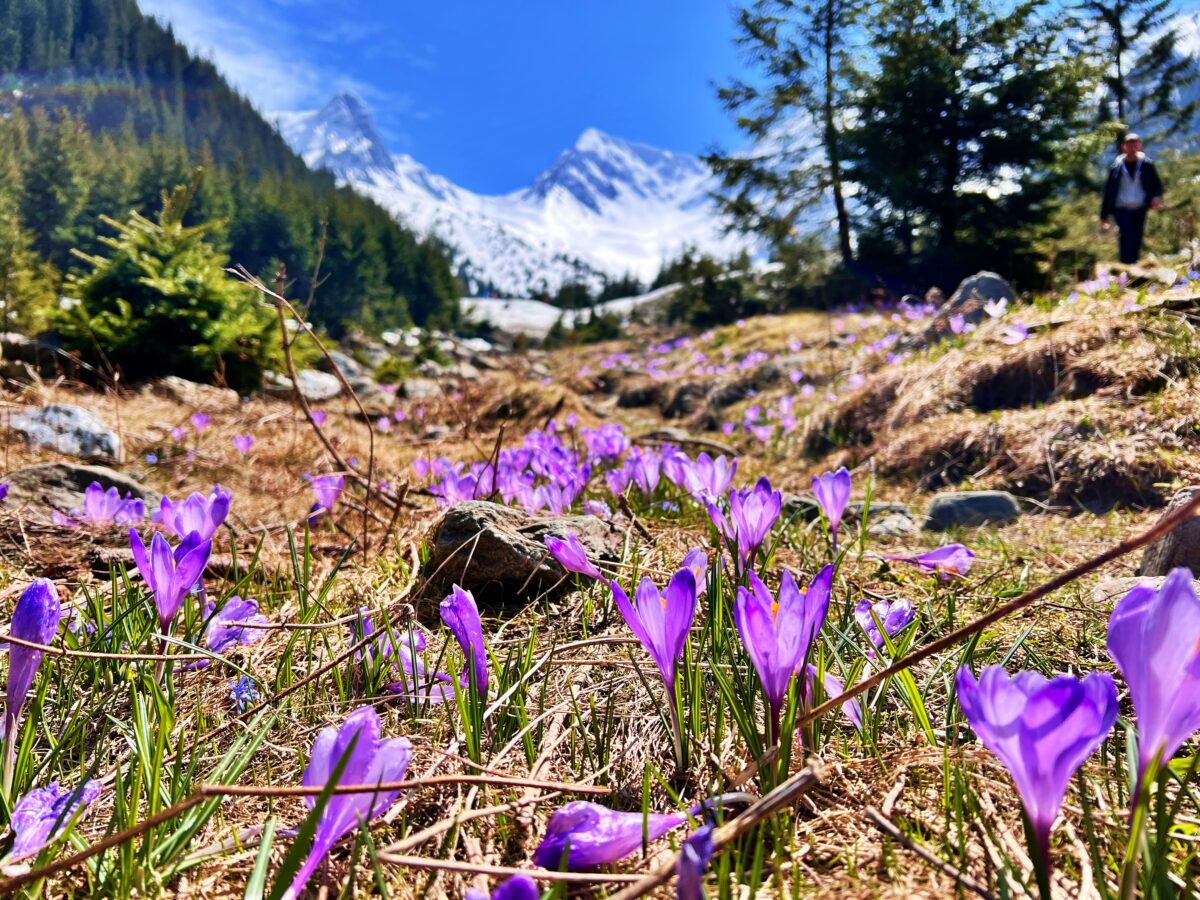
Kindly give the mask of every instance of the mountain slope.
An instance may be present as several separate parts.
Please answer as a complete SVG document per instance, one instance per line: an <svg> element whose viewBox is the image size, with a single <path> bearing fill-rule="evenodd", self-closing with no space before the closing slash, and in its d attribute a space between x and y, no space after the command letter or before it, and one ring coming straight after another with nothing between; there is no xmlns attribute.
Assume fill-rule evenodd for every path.
<svg viewBox="0 0 1200 900"><path fill-rule="evenodd" d="M328 169L344 182L375 199L411 227L435 234L455 250L460 271L474 287L493 287L505 293L523 295L555 290L566 281L584 281L596 289L605 279L629 273L650 281L663 263L690 245L717 256L732 256L748 245L743 238L724 235L709 194L717 184L698 158L627 141L590 128L526 188L500 196L477 195L432 172L408 155L388 155L360 99L341 93L318 111L280 114L278 121L283 135L311 166Z"/></svg>

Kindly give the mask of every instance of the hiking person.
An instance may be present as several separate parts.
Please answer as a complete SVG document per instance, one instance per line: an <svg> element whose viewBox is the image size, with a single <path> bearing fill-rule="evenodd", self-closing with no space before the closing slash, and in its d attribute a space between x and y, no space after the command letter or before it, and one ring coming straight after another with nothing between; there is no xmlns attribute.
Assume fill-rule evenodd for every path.
<svg viewBox="0 0 1200 900"><path fill-rule="evenodd" d="M1110 228L1109 217L1114 218L1118 229L1119 255L1121 263L1136 264L1140 255L1147 211L1161 207L1163 193L1162 184L1154 164L1144 153L1140 136L1132 132L1125 135L1121 144L1121 152L1117 157L1106 182L1100 214L1100 229L1105 232Z"/></svg>

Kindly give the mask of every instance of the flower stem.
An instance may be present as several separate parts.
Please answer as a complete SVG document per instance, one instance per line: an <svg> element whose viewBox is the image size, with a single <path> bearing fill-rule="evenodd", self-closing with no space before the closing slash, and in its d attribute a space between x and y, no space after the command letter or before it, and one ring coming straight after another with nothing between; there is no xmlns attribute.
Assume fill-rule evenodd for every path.
<svg viewBox="0 0 1200 900"><path fill-rule="evenodd" d="M11 806L12 792L15 764L15 738L17 730L15 719L9 719L6 712L4 725L3 748L2 796L5 804Z"/></svg>
<svg viewBox="0 0 1200 900"><path fill-rule="evenodd" d="M166 662L166 658L161 658L156 662L154 679L157 683L161 683L165 670ZM159 655L165 657L167 651L168 645L165 637L161 637L159 645Z"/></svg>
<svg viewBox="0 0 1200 900"><path fill-rule="evenodd" d="M678 706L678 697L673 684L668 684L669 708L673 732L675 762L677 775L681 775L687 770L687 763Z"/></svg>

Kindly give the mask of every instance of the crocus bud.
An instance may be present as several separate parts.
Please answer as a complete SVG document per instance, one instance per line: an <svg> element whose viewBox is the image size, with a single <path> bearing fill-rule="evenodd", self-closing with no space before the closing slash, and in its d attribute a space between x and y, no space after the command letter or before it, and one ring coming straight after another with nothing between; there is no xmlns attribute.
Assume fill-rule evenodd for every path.
<svg viewBox="0 0 1200 900"><path fill-rule="evenodd" d="M61 618L61 610L56 588L47 578L37 578L22 594L17 603L12 617L11 630L12 636L20 640L47 645L53 640ZM10 668L5 702L4 735L13 732L43 655L43 651L13 643L10 650Z"/></svg>

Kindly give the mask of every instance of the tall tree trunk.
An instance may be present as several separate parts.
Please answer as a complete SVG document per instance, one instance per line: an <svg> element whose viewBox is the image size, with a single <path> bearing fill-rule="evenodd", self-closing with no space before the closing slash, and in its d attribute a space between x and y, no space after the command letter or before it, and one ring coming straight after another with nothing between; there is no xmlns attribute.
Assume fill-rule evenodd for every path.
<svg viewBox="0 0 1200 900"><path fill-rule="evenodd" d="M834 45L836 30L835 5L839 0L826 0L825 8L824 49L825 66L824 79L824 141L829 167L829 174L837 221L839 251L843 264L848 265L853 262L848 213L846 207L841 171L840 142L835 123L835 83L833 65Z"/></svg>

